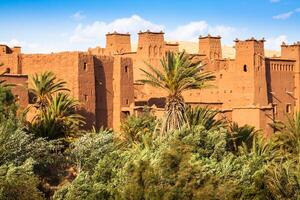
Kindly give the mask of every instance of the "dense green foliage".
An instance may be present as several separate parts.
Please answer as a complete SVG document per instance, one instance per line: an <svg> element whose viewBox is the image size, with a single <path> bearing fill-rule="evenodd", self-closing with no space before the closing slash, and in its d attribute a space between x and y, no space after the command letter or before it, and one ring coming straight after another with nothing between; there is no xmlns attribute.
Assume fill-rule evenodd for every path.
<svg viewBox="0 0 300 200"><path fill-rule="evenodd" d="M12 164L6 165L0 165L0 199L7 200L40 200L44 199L42 192L37 189L39 182L38 177L34 174L33 169L33 165L32 160L28 160L23 164L19 166L16 166Z"/></svg>
<svg viewBox="0 0 300 200"><path fill-rule="evenodd" d="M116 133L111 130L102 129L85 132L78 130L83 119L74 112L79 103L59 91L64 90L64 82L60 81L56 82L56 78L50 73L33 78L39 86L35 86L36 101L33 106L36 112L36 116L32 122L25 122L17 113L17 103L14 99L9 87L0 86L0 107L1 111L0 130L0 200L38 200L43 199L66 200L111 200L115 199L142 200L158 200L239 199L300 200L300 113L288 118L286 123L274 123L276 132L268 138L264 138L263 133L248 125L240 126L233 122L228 123L223 120L219 111L198 107L192 108L185 105L183 110L186 121L178 128L165 129L164 135L159 134L158 130L164 127L166 121L157 119L149 112L135 116L129 116L122 124L120 133ZM75 138L66 145L62 144L72 133L77 133ZM176 62L181 62L178 56Z"/></svg>
<svg viewBox="0 0 300 200"><path fill-rule="evenodd" d="M85 163L76 179L55 193L55 199L297 199L299 195L299 171L296 170L298 161L291 162L287 155L282 155L282 145L280 149L272 140L267 141L258 135L254 137L250 148L240 143L237 154L229 149L228 130L222 128L215 130L207 130L202 126L196 126L191 129L187 127L169 134L167 138L155 137L146 137L142 141L131 146L125 145L119 140L113 139L113 134L101 133L93 134L91 139L85 138L92 136L85 135L81 141L74 144L73 152L81 155L76 159L78 163ZM91 140L96 141L95 149L91 150ZM86 167L87 162L93 164ZM96 156L92 152L97 151Z"/></svg>

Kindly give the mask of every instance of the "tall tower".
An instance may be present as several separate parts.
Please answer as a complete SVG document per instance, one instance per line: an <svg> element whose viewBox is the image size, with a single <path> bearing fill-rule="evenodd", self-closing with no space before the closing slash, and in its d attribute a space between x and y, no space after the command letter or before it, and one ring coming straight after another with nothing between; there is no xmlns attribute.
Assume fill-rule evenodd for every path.
<svg viewBox="0 0 300 200"><path fill-rule="evenodd" d="M106 34L106 53L110 55L123 53L130 52L131 52L130 34L125 34L114 32L115 33L110 33Z"/></svg>
<svg viewBox="0 0 300 200"><path fill-rule="evenodd" d="M165 53L164 46L165 45L164 38L164 33L162 32L152 32L148 30L149 31L143 32L139 32L138 37L138 45L136 58L134 71L134 81L139 80L143 78L142 74L144 73L139 69L149 70L147 64L146 66L145 62L157 68L161 67L160 61L163 57Z"/></svg>
<svg viewBox="0 0 300 200"><path fill-rule="evenodd" d="M222 57L221 39L221 37L220 36L214 37L210 35L204 37L200 36L199 39L199 54L207 55L205 56L210 60L217 59L221 59Z"/></svg>
<svg viewBox="0 0 300 200"><path fill-rule="evenodd" d="M240 101L241 105L249 105L264 106L268 105L267 90L266 73L264 53L264 39L258 40L253 38L243 41L237 40L235 41L236 55L236 59L235 74L232 78L236 78L238 83L238 90L240 93Z"/></svg>
<svg viewBox="0 0 300 200"><path fill-rule="evenodd" d="M300 111L300 42L297 42L291 45L287 45L284 43L282 44L281 49L281 57L285 59L291 59L296 61L295 64L294 71L295 77L294 82L295 88L294 93L296 101L296 110L299 111Z"/></svg>
<svg viewBox="0 0 300 200"><path fill-rule="evenodd" d="M162 32L152 32L148 30L145 32L139 32L138 46L137 53L138 55L143 57L146 58L153 59L162 57L164 52L164 33Z"/></svg>

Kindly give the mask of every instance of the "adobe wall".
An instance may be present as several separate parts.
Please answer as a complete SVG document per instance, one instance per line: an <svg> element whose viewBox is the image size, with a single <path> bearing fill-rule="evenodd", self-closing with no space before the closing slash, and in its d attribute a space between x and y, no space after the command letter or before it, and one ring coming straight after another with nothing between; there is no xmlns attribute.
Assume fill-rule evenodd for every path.
<svg viewBox="0 0 300 200"><path fill-rule="evenodd" d="M274 116L276 120L281 120L281 121L285 120L287 114L292 114L295 108L294 85L295 78L294 75L294 60L287 60L272 58L267 58L266 60L268 88L269 100L274 107ZM289 113L286 106L289 106Z"/></svg>
<svg viewBox="0 0 300 200"><path fill-rule="evenodd" d="M96 120L96 101L95 80L95 76L94 61L93 56L90 55L85 53L79 53L78 58L78 98L77 98L81 104L80 107L80 114L82 114L85 118L86 123L85 128L92 128L93 126L97 127Z"/></svg>
<svg viewBox="0 0 300 200"><path fill-rule="evenodd" d="M25 75L9 74L5 74L7 75L0 76L0 80L5 80L5 83L3 84L13 84L16 86L12 86L11 92L14 94L18 104L22 110L23 109L26 108L28 104L28 93L27 89L28 83L28 77L29 76Z"/></svg>
<svg viewBox="0 0 300 200"><path fill-rule="evenodd" d="M115 55L114 59L113 74L113 88L114 92L113 103L114 107L113 108L113 126L114 130L118 131L120 128L121 123L127 116L128 115L133 113L134 97L133 80L133 76L132 61L130 58L122 57L122 55Z"/></svg>
<svg viewBox="0 0 300 200"><path fill-rule="evenodd" d="M177 43L165 43L164 48L165 52L171 52L178 53L179 51L179 44Z"/></svg>
<svg viewBox="0 0 300 200"><path fill-rule="evenodd" d="M20 47L9 48L8 46L4 45L0 45L0 64L2 64L4 65L0 68L5 70L8 69L10 74L17 74L21 73L21 61L20 57L21 49Z"/></svg>
<svg viewBox="0 0 300 200"><path fill-rule="evenodd" d="M114 33L110 33L106 34L106 50L107 55L111 55L124 53L127 52L131 52L131 47L130 34L123 34L115 32Z"/></svg>
<svg viewBox="0 0 300 200"><path fill-rule="evenodd" d="M245 108L237 108L233 109L232 114L232 121L237 122L239 126L242 126L247 124L253 126L258 130L264 130L265 137L266 136L270 135L273 131L269 125L272 121L273 116L272 113L272 109L271 107L267 108L249 107L247 108L243 107Z"/></svg>
<svg viewBox="0 0 300 200"><path fill-rule="evenodd" d="M209 60L222 59L222 52L221 41L221 37L213 37L209 35L205 37L200 36L199 39L199 49L198 53L201 54L206 55L206 56Z"/></svg>
<svg viewBox="0 0 300 200"><path fill-rule="evenodd" d="M113 126L113 110L114 106L113 101L114 94L113 87L113 76L114 58L110 56L94 56L94 60L95 78L96 102L96 127L99 128L103 126L104 127L108 127L112 128Z"/></svg>
<svg viewBox="0 0 300 200"><path fill-rule="evenodd" d="M93 57L89 54L77 52L61 52L63 53L41 54L22 54L22 72L25 74L32 75L37 73L41 73L46 71L50 71L54 73L58 79L60 79L66 82L66 87L70 90L70 94L82 104L79 109L81 114L86 118L86 124L85 128L91 128L94 124L96 115L95 84L94 68ZM31 83L29 82L29 88Z"/></svg>
<svg viewBox="0 0 300 200"><path fill-rule="evenodd" d="M139 33L138 46L137 52L135 56L136 56L134 60L134 79L135 83L138 80L143 79L143 75L142 77L143 72L141 72L140 68L145 69L143 70L148 70L148 68L145 62L152 65L153 66L160 68L160 59L165 55L164 44L165 44L164 37L164 33L162 32L152 32L148 31L146 32L141 32Z"/></svg>
<svg viewBox="0 0 300 200"><path fill-rule="evenodd" d="M37 73L41 73L47 71L52 71L56 75L58 79L65 81L67 88L71 90L71 94L74 98L78 99L78 93L79 95L78 86L78 74L79 56L79 52L62 52L64 53L41 54L22 54L22 70L23 74L28 74L29 76ZM29 84L30 87L30 81Z"/></svg>
<svg viewBox="0 0 300 200"><path fill-rule="evenodd" d="M294 86L295 88L294 93L296 104L296 110L300 111L300 42L297 42L292 45L288 45L284 44L281 46L281 58L286 59L290 59L295 60L294 69L294 77L295 75L294 82Z"/></svg>
<svg viewBox="0 0 300 200"><path fill-rule="evenodd" d="M93 48L89 48L88 50L88 54L89 53L93 55L99 55L97 56L103 55L107 55L108 54L105 48L97 47Z"/></svg>

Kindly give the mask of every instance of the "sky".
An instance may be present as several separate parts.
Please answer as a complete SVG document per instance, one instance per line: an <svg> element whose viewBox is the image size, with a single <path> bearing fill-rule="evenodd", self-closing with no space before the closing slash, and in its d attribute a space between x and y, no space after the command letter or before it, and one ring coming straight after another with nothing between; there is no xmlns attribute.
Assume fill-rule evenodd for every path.
<svg viewBox="0 0 300 200"><path fill-rule="evenodd" d="M259 39L266 38L265 49L279 50L281 42L292 43L300 40L300 0L218 0L212 1L204 0L104 0L0 0L0 43L12 46L22 46L22 51L26 53L44 53L76 50L85 51L90 47L105 46L105 33L116 31L131 34L132 42L136 44L138 32L147 30L156 31L164 31L166 41L192 41L197 42L199 35L209 34L222 36L222 44L233 46L233 39L246 39L252 37Z"/></svg>

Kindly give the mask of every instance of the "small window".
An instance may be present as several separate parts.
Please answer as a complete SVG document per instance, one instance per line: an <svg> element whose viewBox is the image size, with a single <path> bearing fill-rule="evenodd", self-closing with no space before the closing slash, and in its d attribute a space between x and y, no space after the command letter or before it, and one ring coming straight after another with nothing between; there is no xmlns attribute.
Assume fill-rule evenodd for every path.
<svg viewBox="0 0 300 200"><path fill-rule="evenodd" d="M287 104L286 107L286 113L291 113L291 104Z"/></svg>
<svg viewBox="0 0 300 200"><path fill-rule="evenodd" d="M33 104L36 103L37 98L35 94L33 92L29 91L28 94L28 96L29 104Z"/></svg>
<svg viewBox="0 0 300 200"><path fill-rule="evenodd" d="M128 105L129 104L129 100L127 98L126 100L126 104Z"/></svg>
<svg viewBox="0 0 300 200"><path fill-rule="evenodd" d="M220 74L220 79L222 79L222 76L224 75Z"/></svg>
<svg viewBox="0 0 300 200"><path fill-rule="evenodd" d="M248 65L244 65L243 67L243 71L246 72L248 71L247 66Z"/></svg>
<svg viewBox="0 0 300 200"><path fill-rule="evenodd" d="M121 119L123 120L127 118L130 114L130 112L128 111L122 111L121 114Z"/></svg>
<svg viewBox="0 0 300 200"><path fill-rule="evenodd" d="M84 71L87 71L87 63L85 62L83 67Z"/></svg>
<svg viewBox="0 0 300 200"><path fill-rule="evenodd" d="M6 68L6 73L10 73L11 71L11 69L10 68Z"/></svg>
<svg viewBox="0 0 300 200"><path fill-rule="evenodd" d="M128 71L128 66L125 66L125 73L129 72Z"/></svg>
<svg viewBox="0 0 300 200"><path fill-rule="evenodd" d="M85 94L84 97L84 99L87 103L88 99L88 95Z"/></svg>

